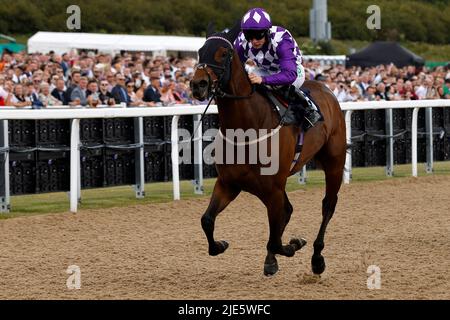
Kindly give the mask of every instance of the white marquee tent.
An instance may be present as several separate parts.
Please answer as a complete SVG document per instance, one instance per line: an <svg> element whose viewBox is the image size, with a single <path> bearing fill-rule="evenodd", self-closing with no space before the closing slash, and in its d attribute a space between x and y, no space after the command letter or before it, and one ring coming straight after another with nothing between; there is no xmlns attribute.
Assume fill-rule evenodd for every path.
<svg viewBox="0 0 450 320"><path fill-rule="evenodd" d="M113 54L118 53L122 50L127 51L141 51L152 52L156 55L166 55L168 51L185 52L197 52L204 43L205 39L201 37L160 36L132 35L101 34L89 33L42 32L41 32L38 32L28 40L28 53L34 53L38 52L45 53L52 51L59 54L75 49L80 49L97 50L100 52Z"/></svg>
<svg viewBox="0 0 450 320"><path fill-rule="evenodd" d="M167 55L167 51L176 52L189 52L195 54L201 47L204 43L205 39L202 37L160 36L134 35L101 34L91 33L76 33L54 32L38 32L28 40L28 52L33 53L37 52L46 53L53 51L58 54L68 52L74 49L99 50L97 52L108 53L113 55L122 51L138 51L153 52L154 55ZM323 64L339 63L345 64L346 56L322 56L312 55L303 57L304 61L311 60L319 61Z"/></svg>

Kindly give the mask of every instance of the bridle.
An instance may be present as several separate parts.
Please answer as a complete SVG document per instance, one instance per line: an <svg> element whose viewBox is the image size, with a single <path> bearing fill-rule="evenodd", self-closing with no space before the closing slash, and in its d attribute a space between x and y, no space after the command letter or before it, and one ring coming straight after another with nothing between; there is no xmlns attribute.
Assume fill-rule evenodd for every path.
<svg viewBox="0 0 450 320"><path fill-rule="evenodd" d="M196 68L196 69L205 71L208 77L208 93L212 93L210 99L202 115L199 123L197 127L191 137L191 142L203 120L205 115L208 109L212 102L216 97L224 99L248 99L252 97L255 91L255 87L256 86L252 85L252 90L250 94L246 96L239 96L228 93L224 91L224 87L227 85L231 78L231 65L233 58L234 51L232 43L227 39L223 37L219 36L211 36L206 39L205 43L210 40L221 40L227 43L229 47L227 50L227 53L223 65L219 65L211 63L199 63ZM214 70L215 78L217 78L213 80L213 76L211 74L211 70Z"/></svg>
<svg viewBox="0 0 450 320"><path fill-rule="evenodd" d="M227 49L227 53L223 65L219 65L211 63L200 63L196 66L198 70L205 70L208 77L208 92L212 93L210 101L211 101L216 97L220 98L235 99L248 99L254 94L256 86L252 85L252 91L249 95L245 96L239 96L228 93L224 91L224 87L227 85L230 80L231 76L231 65L233 58L234 51L232 43L227 39L223 37L217 36L210 36L205 42L205 43L210 40L221 40L227 43L230 48ZM211 74L211 70L213 70L216 77L213 81L213 77Z"/></svg>

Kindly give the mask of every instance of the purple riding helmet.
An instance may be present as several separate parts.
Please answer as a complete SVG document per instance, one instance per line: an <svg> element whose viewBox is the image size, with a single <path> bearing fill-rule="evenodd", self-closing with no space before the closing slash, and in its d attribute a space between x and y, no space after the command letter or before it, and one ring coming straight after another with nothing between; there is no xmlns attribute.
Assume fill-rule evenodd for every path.
<svg viewBox="0 0 450 320"><path fill-rule="evenodd" d="M272 23L270 15L262 8L253 8L248 11L244 16L241 22L241 30L267 30L272 27Z"/></svg>

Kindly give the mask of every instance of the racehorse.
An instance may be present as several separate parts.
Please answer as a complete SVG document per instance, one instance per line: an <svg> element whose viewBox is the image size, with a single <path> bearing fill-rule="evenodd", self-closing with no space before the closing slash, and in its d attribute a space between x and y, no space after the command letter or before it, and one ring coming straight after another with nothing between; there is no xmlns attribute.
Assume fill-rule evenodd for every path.
<svg viewBox="0 0 450 320"><path fill-rule="evenodd" d="M224 252L229 246L226 241L215 241L214 236L215 218L243 191L249 192L259 198L267 208L270 230L263 273L267 276L275 274L278 270L276 254L291 257L307 242L302 238L294 238L286 245L282 245L282 235L290 219L293 209L285 190L287 178L297 172L312 159L325 171L326 191L322 204L322 222L316 239L313 246L314 250L311 262L313 274L321 275L325 269L325 260L321 253L324 248L324 238L327 226L334 213L342 180L346 149L346 134L344 118L338 102L334 95L324 84L314 81L306 81L302 88L308 89L314 101L319 105L324 119L318 123L304 134L304 146L298 162L292 167L297 143L301 129L294 125L284 126L279 130L279 171L273 175L261 175L261 163L253 164L216 164L218 175L208 207L201 219L201 224L208 241L210 255L215 256ZM205 43L199 51L199 62L195 70L191 85L194 98L202 101L214 95L218 107L220 131L223 136L227 129L273 129L280 125L280 117L267 98L255 90L250 82L238 55L233 49L233 43L241 30L237 23L229 32L215 32L210 23Z"/></svg>

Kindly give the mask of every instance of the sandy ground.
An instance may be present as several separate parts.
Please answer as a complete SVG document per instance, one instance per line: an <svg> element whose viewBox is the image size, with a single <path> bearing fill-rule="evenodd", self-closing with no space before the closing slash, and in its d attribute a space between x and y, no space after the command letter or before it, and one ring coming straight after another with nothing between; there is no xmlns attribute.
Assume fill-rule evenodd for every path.
<svg viewBox="0 0 450 320"><path fill-rule="evenodd" d="M207 243L200 226L200 218L208 203L207 199L109 209L83 211L77 214L55 214L5 220L0 221L0 299L17 299L450 299L450 177L427 177L418 179L399 179L380 182L343 186L335 215L329 226L324 251L328 268L320 279L311 277L310 264L313 243L321 221L320 209L323 189L293 192L288 195L294 207L294 214L285 233L285 243L293 235L301 235L309 241L308 245L291 258L279 257L280 272L275 276L267 279L262 273L266 242L268 237L268 224L265 209L257 199L247 194L240 195L217 219L216 238L229 240L230 248L222 256L210 257L207 253ZM71 265L79 265L81 273L81 290L68 290L66 283L68 276L66 269ZM367 289L368 265L378 265L381 271L381 290Z"/></svg>

